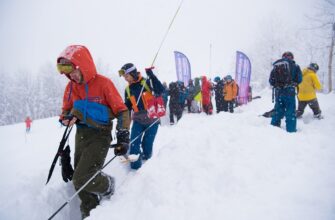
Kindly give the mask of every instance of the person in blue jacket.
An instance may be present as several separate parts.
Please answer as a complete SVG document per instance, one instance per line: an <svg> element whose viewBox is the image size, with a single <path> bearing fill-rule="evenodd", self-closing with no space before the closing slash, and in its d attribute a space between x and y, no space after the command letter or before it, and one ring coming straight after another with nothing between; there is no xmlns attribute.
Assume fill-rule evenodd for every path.
<svg viewBox="0 0 335 220"><path fill-rule="evenodd" d="M141 74L132 63L128 63L123 65L119 71L119 75L124 77L124 79L129 83L125 90L125 104L132 113L132 124L130 138L130 148L129 155L139 155L139 160L130 163L130 167L133 169L139 169L142 165L142 160L147 160L151 158L152 154L154 140L157 133L160 121L159 118L149 118L147 110L148 101L154 96L159 96L164 92L164 88L162 84L154 74L152 70L153 67L145 69L148 79L141 76Z"/></svg>
<svg viewBox="0 0 335 220"><path fill-rule="evenodd" d="M302 81L302 73L300 67L295 63L293 54L290 52L285 52L282 56L282 58L278 60L273 64L274 68L271 72L269 80L270 85L274 87L275 101L274 113L272 116L271 125L280 127L281 123L281 119L285 116L286 120L286 128L287 132L297 132L296 126L297 122L296 117L296 102L295 98L296 92L296 88Z"/></svg>

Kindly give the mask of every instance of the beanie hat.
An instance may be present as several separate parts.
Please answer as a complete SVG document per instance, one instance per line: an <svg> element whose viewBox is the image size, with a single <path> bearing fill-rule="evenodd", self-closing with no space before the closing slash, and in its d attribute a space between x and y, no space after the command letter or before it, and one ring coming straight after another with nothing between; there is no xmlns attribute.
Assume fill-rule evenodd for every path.
<svg viewBox="0 0 335 220"><path fill-rule="evenodd" d="M282 58L286 58L292 60L294 59L294 56L292 52L288 51L286 52L284 52L282 56Z"/></svg>

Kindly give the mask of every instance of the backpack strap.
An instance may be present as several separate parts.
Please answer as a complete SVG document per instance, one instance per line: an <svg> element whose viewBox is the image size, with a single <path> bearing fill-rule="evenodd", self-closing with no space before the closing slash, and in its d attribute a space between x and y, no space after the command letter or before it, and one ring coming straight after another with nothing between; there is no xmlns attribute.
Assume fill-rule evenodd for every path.
<svg viewBox="0 0 335 220"><path fill-rule="evenodd" d="M150 88L147 84L145 79L142 79L141 81L141 85L145 87L144 88L147 90L145 91L151 92Z"/></svg>
<svg viewBox="0 0 335 220"><path fill-rule="evenodd" d="M140 82L143 87L144 85L145 90L149 92L151 92L151 89L150 88L147 84L145 79L142 79ZM127 85L126 90L127 96L130 100L131 95L129 85Z"/></svg>
<svg viewBox="0 0 335 220"><path fill-rule="evenodd" d="M127 97L130 101L132 103L132 107L134 111L134 112L138 112L138 109L136 100L134 96L131 96L129 85L126 88ZM150 88L147 84L145 79L142 79L140 82L140 83L145 90L151 93L151 89Z"/></svg>

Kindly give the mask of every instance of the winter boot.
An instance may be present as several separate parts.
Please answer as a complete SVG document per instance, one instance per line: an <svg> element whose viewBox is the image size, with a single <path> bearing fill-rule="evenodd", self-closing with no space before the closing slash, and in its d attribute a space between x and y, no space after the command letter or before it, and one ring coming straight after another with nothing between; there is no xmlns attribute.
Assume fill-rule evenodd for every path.
<svg viewBox="0 0 335 220"><path fill-rule="evenodd" d="M297 119L301 119L304 112L302 111L297 110L296 113L296 117Z"/></svg>
<svg viewBox="0 0 335 220"><path fill-rule="evenodd" d="M321 111L320 113L313 115L313 117L319 119L319 120L323 119L323 116L321 115Z"/></svg>
<svg viewBox="0 0 335 220"><path fill-rule="evenodd" d="M100 203L103 200L109 200L112 195L114 194L115 190L115 180L114 178L110 176L105 174L106 178L107 177L109 185L106 192L102 193L99 193L98 196Z"/></svg>

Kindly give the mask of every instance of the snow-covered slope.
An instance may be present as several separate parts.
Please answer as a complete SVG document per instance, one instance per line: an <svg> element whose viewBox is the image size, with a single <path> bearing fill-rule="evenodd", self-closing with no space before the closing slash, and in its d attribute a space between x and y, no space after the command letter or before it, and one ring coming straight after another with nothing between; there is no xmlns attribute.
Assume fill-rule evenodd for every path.
<svg viewBox="0 0 335 220"><path fill-rule="evenodd" d="M234 114L222 113L209 116L202 114L185 114L176 126L167 126L164 118L155 141L153 158L145 163L139 171L130 171L128 167L117 158L103 171L116 177L117 187L115 195L108 201L103 202L99 207L92 211L89 219L99 220L112 219L144 219L148 220L165 219L181 220L185 219L274 220L292 219L309 220L328 220L335 219L335 150L334 146L335 112L334 94L325 95L318 94L319 100L325 119L321 120L313 119L311 111L307 108L302 120L298 120L298 132L293 134L287 133L284 128L285 124L283 119L283 129L270 126L270 119L258 116L272 108L270 91L264 91L261 99L255 100L246 106L239 107ZM25 135L24 123L0 127L0 177L0 219L12 220L21 219L46 219L64 203L74 192L72 184L63 182L60 173L60 167L56 166L54 173L49 183L45 185L47 174L64 129L60 127L56 117L33 122L31 134ZM80 200L76 198L53 219L80 219L79 206ZM70 146L74 149L74 131L70 138ZM109 151L107 160L113 157L113 152Z"/></svg>

